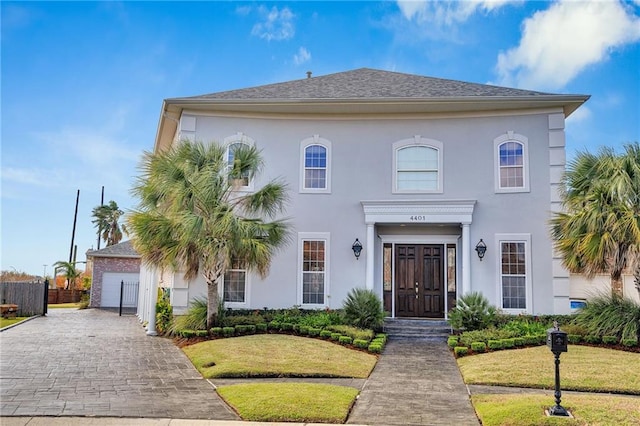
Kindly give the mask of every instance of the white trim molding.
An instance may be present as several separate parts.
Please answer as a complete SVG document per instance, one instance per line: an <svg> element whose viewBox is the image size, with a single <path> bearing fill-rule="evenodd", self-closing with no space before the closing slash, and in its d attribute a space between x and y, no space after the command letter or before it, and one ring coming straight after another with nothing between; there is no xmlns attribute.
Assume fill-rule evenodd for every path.
<svg viewBox="0 0 640 426"><path fill-rule="evenodd" d="M382 200L378 201L361 201L365 217L365 223L401 223L405 224L412 223L420 224L471 223L476 200Z"/></svg>
<svg viewBox="0 0 640 426"><path fill-rule="evenodd" d="M300 146L300 161L299 184L299 193L317 193L326 194L331 193L331 169L332 145L330 141L321 137L317 134L301 141ZM325 188L305 188L306 154L306 149L312 145L322 146L326 151L325 183Z"/></svg>
<svg viewBox="0 0 640 426"><path fill-rule="evenodd" d="M444 172L443 167L443 143L433 139L424 138L419 135L415 135L413 138L405 139L393 143L392 166L393 173L392 176L392 193L443 193L443 176ZM425 147L437 151L437 169L435 170L437 174L436 188L432 189L398 189L398 182L397 157L398 151L409 147Z"/></svg>

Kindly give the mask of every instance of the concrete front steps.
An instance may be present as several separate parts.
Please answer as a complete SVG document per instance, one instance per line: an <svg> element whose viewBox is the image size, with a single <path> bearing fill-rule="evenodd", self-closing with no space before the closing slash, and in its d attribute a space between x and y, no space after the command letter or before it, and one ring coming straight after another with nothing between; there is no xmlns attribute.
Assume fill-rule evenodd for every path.
<svg viewBox="0 0 640 426"><path fill-rule="evenodd" d="M445 342L451 333L451 328L449 324L446 320L438 319L406 318L385 318L383 327L384 332L388 335L389 339L400 340L400 339L436 341L441 341Z"/></svg>

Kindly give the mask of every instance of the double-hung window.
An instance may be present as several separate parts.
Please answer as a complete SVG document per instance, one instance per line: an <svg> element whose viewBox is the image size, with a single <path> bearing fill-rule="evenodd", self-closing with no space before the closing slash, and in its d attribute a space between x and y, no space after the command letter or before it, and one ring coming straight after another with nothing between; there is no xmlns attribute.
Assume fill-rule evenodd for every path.
<svg viewBox="0 0 640 426"><path fill-rule="evenodd" d="M412 139L407 139L394 143L394 185L393 192L402 193L436 192L437 193L442 192L442 143L437 141L423 138L417 136Z"/></svg>
<svg viewBox="0 0 640 426"><path fill-rule="evenodd" d="M496 192L529 192L528 161L528 143L526 137L510 132L494 140L495 170L495 188Z"/></svg>
<svg viewBox="0 0 640 426"><path fill-rule="evenodd" d="M302 299L302 305L308 305L325 306L327 302L326 299L328 292L328 255L327 257L329 237L327 233L299 233L300 267L300 287Z"/></svg>
<svg viewBox="0 0 640 426"><path fill-rule="evenodd" d="M223 301L227 304L245 304L247 301L247 273L246 269L236 262L234 262L224 275L223 296Z"/></svg>
<svg viewBox="0 0 640 426"><path fill-rule="evenodd" d="M314 135L313 137L303 140L301 144L301 160L300 183L300 192L307 193L329 193L331 190L331 143L327 140L319 137L319 135Z"/></svg>
<svg viewBox="0 0 640 426"><path fill-rule="evenodd" d="M521 312L530 311L531 307L532 290L530 280L531 273L530 248L530 238L528 234L520 235L505 235L498 235L499 261L499 293L501 297L501 308L508 312Z"/></svg>

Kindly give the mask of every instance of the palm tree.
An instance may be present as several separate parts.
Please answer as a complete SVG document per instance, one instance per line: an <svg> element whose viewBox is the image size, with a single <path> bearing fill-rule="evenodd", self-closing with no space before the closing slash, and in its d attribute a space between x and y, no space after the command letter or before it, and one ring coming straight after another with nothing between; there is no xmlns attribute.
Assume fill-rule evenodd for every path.
<svg viewBox="0 0 640 426"><path fill-rule="evenodd" d="M72 290L76 288L76 281L82 274L82 272L76 269L76 264L73 262L61 261L53 263L54 269L55 272L59 269L63 270L67 281L67 287ZM54 278L55 281L55 275Z"/></svg>
<svg viewBox="0 0 640 426"><path fill-rule="evenodd" d="M127 234L127 229L125 225L120 225L119 220L125 214L112 199L108 204L94 207L92 215L95 219L92 221L98 229L101 238L105 241L107 246L110 246L119 243L123 237L123 232Z"/></svg>
<svg viewBox="0 0 640 426"><path fill-rule="evenodd" d="M276 181L271 181L253 193L238 192L235 184L238 179L254 179L262 166L260 152L254 147L235 148L232 166L228 164L225 146L184 141L167 151L145 154L141 166L141 174L132 191L139 199L139 207L128 216L128 224L134 235L133 243L146 263L159 268L183 272L186 280L191 280L201 273L207 284L207 323L209 327L215 324L218 304L218 284L232 261L241 263L247 269L256 271L263 277L267 274L272 257L289 239L287 220L274 218L284 211L286 199L285 185Z"/></svg>
<svg viewBox="0 0 640 426"><path fill-rule="evenodd" d="M604 147L596 154L581 151L574 160L569 163L563 179L562 197L565 212L555 213L551 221L551 232L557 249L562 256L564 266L572 272L583 273L590 278L599 273L606 272L610 274L612 293L622 295L622 274L628 268L633 270L637 288L640 293L640 145L636 142L625 145L623 154L618 155L612 148Z"/></svg>

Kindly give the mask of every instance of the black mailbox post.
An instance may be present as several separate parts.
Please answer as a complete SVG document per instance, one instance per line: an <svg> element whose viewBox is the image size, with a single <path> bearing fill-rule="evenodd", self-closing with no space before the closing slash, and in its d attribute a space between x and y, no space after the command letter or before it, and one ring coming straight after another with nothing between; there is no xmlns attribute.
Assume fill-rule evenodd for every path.
<svg viewBox="0 0 640 426"><path fill-rule="evenodd" d="M567 417L571 415L569 413L565 408L560 405L561 400L560 379L559 367L560 363L560 353L568 351L568 340L567 333L562 331L558 327L557 322L554 322L554 327L547 330L547 345L555 357L555 391L554 393L556 405L549 409L549 414L552 416L562 416Z"/></svg>

